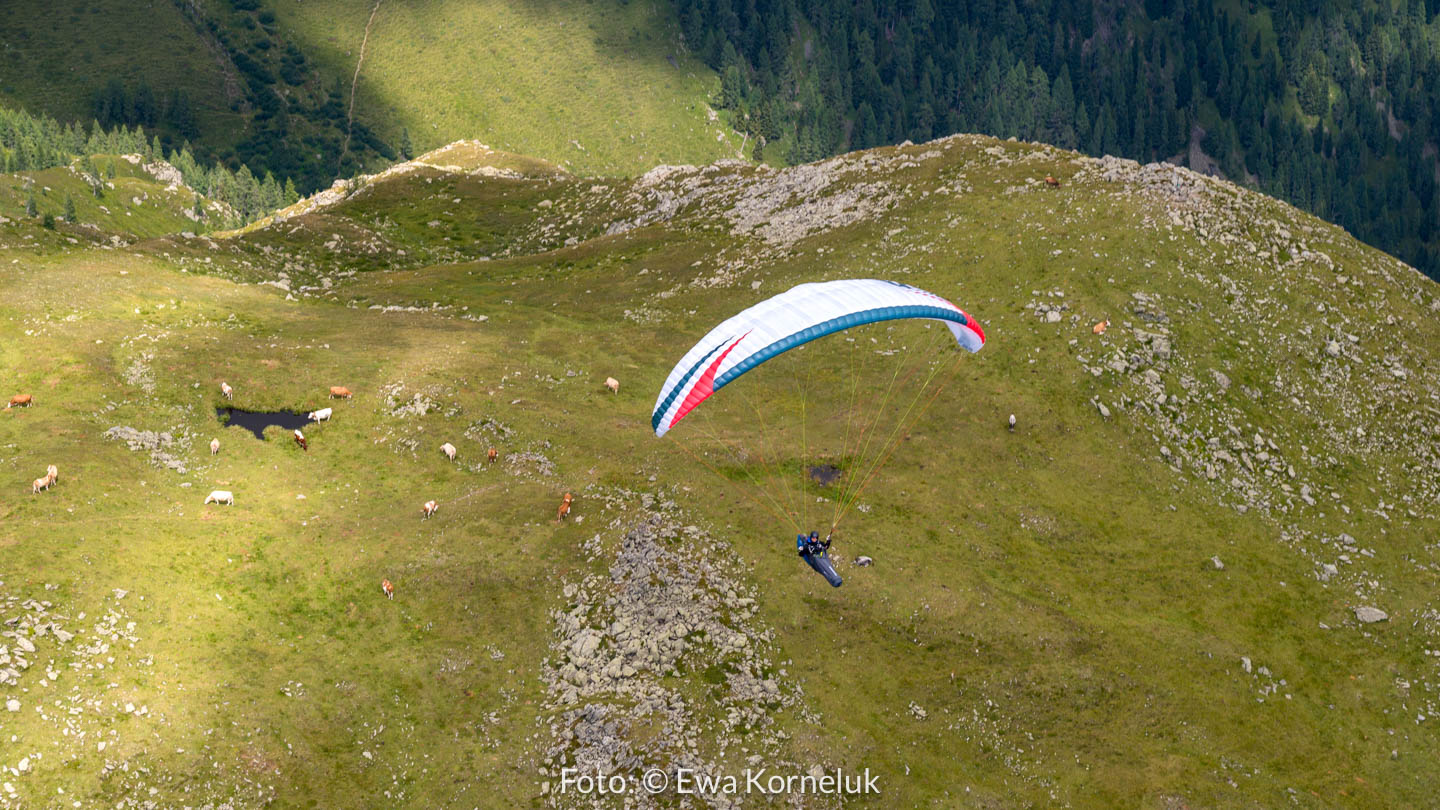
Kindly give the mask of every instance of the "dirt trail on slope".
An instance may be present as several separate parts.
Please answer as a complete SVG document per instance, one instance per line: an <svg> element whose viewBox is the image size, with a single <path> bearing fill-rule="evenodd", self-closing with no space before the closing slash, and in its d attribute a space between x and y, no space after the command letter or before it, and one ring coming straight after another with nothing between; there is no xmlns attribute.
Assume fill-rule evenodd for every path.
<svg viewBox="0 0 1440 810"><path fill-rule="evenodd" d="M353 116L356 90L372 25L376 15L381 5L382 0L377 0L367 21L355 70L352 79L352 84L347 112L347 131L345 140L338 160L342 161L348 150L353 128Z"/></svg>

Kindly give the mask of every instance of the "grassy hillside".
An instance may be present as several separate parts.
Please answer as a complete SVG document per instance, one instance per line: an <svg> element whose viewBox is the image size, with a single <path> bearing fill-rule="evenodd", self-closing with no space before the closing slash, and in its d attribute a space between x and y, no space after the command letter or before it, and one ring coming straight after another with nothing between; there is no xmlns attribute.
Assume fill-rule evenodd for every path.
<svg viewBox="0 0 1440 810"><path fill-rule="evenodd" d="M215 155L235 169L244 162L259 176L268 170L308 191L391 162L409 136L413 154L460 139L477 138L503 149L542 157L580 173L635 174L661 163L704 162L737 155L743 140L714 118L708 100L718 86L713 71L689 56L680 39L672 8L659 0L551 0L535 6L453 0L382 4L347 0L200 0L184 3L157 0L142 7L104 0L87 3L20 3L6 9L7 36L0 48L0 103L85 124L99 114L103 126L142 125L172 149L192 140L203 161ZM118 80L114 115L95 111L94 99ZM174 114L176 92L184 94L194 120ZM143 113L135 108L143 85L151 100Z"/></svg>
<svg viewBox="0 0 1440 810"><path fill-rule="evenodd" d="M194 103L196 116L209 144L233 144L245 120L229 104L240 99L235 87L226 88L225 66L171 0L150 0L144 3L84 2L77 0L18 0L5 4L6 39L0 47L0 98L6 105L46 114L64 121L90 122L92 115L92 96L113 76L129 80L144 79L156 90L187 89Z"/></svg>
<svg viewBox="0 0 1440 810"><path fill-rule="evenodd" d="M31 223L0 224L1 393L33 392L36 405L0 415L0 609L35 649L2 693L9 807L41 804L60 793L86 807L121 803L450 807L588 805L558 790L561 766L803 772L815 765L877 772L882 794L846 803L861 806L1424 806L1435 793L1437 671L1435 403L1440 287L1296 209L1191 173L963 136L776 171L734 165L658 170L636 180L576 178L516 157L460 147L455 171L419 166L339 191L325 204L230 239L163 237L114 253L36 240ZM988 346L964 358L843 525L836 549L845 586L832 591L794 556L790 524L750 502L752 476L809 527L833 514L837 488L800 481L799 466L820 458L855 476L840 414L884 394L891 362L926 367L936 327L882 323L793 352L724 389L661 441L649 431L654 394L677 358L717 320L797 282L860 276L899 279L956 300L984 324ZM263 441L214 419L224 380L242 408L336 409L301 451L277 430ZM27 483L53 462L61 469L55 489L31 496ZM234 491L235 506L201 506L210 489ZM554 520L563 492L576 494L572 520ZM128 442L104 437L114 427L154 432ZM1355 608L1382 608L1389 620L1362 624ZM354 400L328 401L328 385L351 387Z"/></svg>
<svg viewBox="0 0 1440 810"><path fill-rule="evenodd" d="M52 217L62 231L87 242L108 241L113 237L126 241L200 229L193 216L197 193L178 181L178 172L164 163L147 164L137 155L101 155L89 156L104 182L99 198L88 179L82 174L79 159L70 166L0 175L0 216L32 227L16 227L12 237L22 239L39 235L33 225L43 222L46 216ZM74 208L74 222L65 222L67 198ZM27 217L27 203L33 198L36 204L36 218ZM178 182L165 182L156 177L157 172ZM207 210L218 211L213 201L206 201Z"/></svg>
<svg viewBox="0 0 1440 810"><path fill-rule="evenodd" d="M713 71L688 55L679 39L672 7L658 0L554 0L523 4L453 0L377 4L363 0L276 0L277 17L331 73L351 77L364 42L364 62L358 73L355 113L395 144L406 127L418 150L434 148L461 138L478 138L498 148L545 158L578 172L610 174L641 172L660 163L701 162L735 156L741 140L725 128L707 120L707 97L717 88Z"/></svg>

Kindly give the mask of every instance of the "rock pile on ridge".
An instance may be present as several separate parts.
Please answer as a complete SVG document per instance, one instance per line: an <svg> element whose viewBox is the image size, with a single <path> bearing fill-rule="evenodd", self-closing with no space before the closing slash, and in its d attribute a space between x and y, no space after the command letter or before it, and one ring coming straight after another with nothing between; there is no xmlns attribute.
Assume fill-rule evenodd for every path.
<svg viewBox="0 0 1440 810"><path fill-rule="evenodd" d="M757 623L753 596L725 567L730 551L696 526L683 525L669 500L627 525L618 520L606 531L622 535L607 574L593 574L563 587L567 605L552 612L556 635L545 673L552 715L541 775L552 806L582 806L595 798L561 794L553 788L563 768L577 768L584 773L640 775L645 769L685 767L712 774L734 772L722 766L727 755L736 756L743 741L748 763L777 764L786 735L775 727L774 714L797 705L799 690L769 657L772 632ZM604 533L586 543L593 560L606 553ZM727 796L703 796L707 807L732 807ZM627 797L641 807L654 800L637 789Z"/></svg>

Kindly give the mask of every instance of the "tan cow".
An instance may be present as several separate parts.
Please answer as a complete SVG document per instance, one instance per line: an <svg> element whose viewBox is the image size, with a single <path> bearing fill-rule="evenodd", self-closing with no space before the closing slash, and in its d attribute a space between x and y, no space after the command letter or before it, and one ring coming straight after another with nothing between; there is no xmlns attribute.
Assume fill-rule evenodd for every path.
<svg viewBox="0 0 1440 810"><path fill-rule="evenodd" d="M53 483L48 474L46 477L35 479L32 483L32 494L37 494L43 489L48 489Z"/></svg>
<svg viewBox="0 0 1440 810"><path fill-rule="evenodd" d="M607 377L605 381L605 387L613 393L618 394L619 388L619 381L612 377Z"/></svg>
<svg viewBox="0 0 1440 810"><path fill-rule="evenodd" d="M47 476L51 481L53 483L58 480L58 469L56 465L47 465Z"/></svg>
<svg viewBox="0 0 1440 810"><path fill-rule="evenodd" d="M495 447L490 447L487 454L487 463L493 463L497 460L498 456L498 451Z"/></svg>
<svg viewBox="0 0 1440 810"><path fill-rule="evenodd" d="M218 454L219 449L220 445L218 438L213 438L210 444L210 450L212 455Z"/></svg>
<svg viewBox="0 0 1440 810"><path fill-rule="evenodd" d="M450 461L455 461L457 450L451 443L447 442L442 444L440 448Z"/></svg>
<svg viewBox="0 0 1440 810"><path fill-rule="evenodd" d="M348 388L341 386L330 386L330 396L333 398L348 398L352 397L352 393Z"/></svg>
<svg viewBox="0 0 1440 810"><path fill-rule="evenodd" d="M1044 180L1046 184L1052 187L1059 187L1061 184L1059 180L1051 175L1047 175Z"/></svg>
<svg viewBox="0 0 1440 810"><path fill-rule="evenodd" d="M1110 323L1107 319L1097 323L1092 328L1092 332L1097 335L1104 334Z"/></svg>
<svg viewBox="0 0 1440 810"><path fill-rule="evenodd" d="M233 389L226 382L222 381L220 385L222 393L227 400L233 400Z"/></svg>
<svg viewBox="0 0 1440 810"><path fill-rule="evenodd" d="M438 509L438 502L435 500L429 500L422 506L422 519L429 519Z"/></svg>
<svg viewBox="0 0 1440 810"><path fill-rule="evenodd" d="M394 591L394 585L387 579L382 579L382 591L388 599L393 599Z"/></svg>
<svg viewBox="0 0 1440 810"><path fill-rule="evenodd" d="M8 402L6 409L19 406L29 407L33 401L32 395L28 394L18 394L11 397Z"/></svg>

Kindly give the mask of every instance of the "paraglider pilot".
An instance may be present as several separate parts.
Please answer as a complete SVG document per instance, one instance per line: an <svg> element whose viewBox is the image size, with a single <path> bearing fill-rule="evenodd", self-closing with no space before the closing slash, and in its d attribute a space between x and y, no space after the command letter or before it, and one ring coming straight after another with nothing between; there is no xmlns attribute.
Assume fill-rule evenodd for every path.
<svg viewBox="0 0 1440 810"><path fill-rule="evenodd" d="M834 587L839 587L842 583L842 579L835 570L829 558L827 553L831 543L829 535L822 541L818 532L813 531L809 536L802 534L797 535L797 554L818 573L822 575Z"/></svg>
<svg viewBox="0 0 1440 810"><path fill-rule="evenodd" d="M797 535L797 553L801 556L813 555L817 556L826 552L830 546L830 539L821 540L817 531L812 531L808 537L802 534Z"/></svg>

